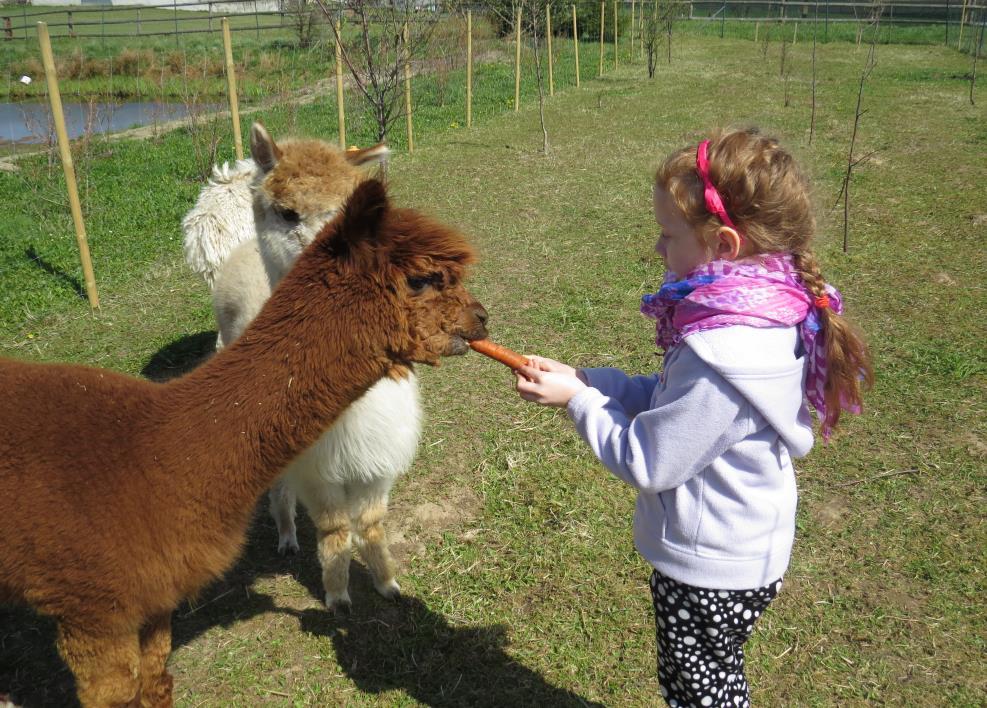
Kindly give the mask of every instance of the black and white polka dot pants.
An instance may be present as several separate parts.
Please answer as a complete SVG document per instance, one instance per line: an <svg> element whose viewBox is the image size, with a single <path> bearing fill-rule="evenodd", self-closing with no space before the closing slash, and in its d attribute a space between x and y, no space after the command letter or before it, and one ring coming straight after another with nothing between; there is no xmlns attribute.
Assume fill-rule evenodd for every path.
<svg viewBox="0 0 987 708"><path fill-rule="evenodd" d="M749 689L744 672L743 645L752 633L754 624L779 591L782 584L781 578L759 589L734 591L699 588L673 580L655 570L652 574L650 584L656 615L656 631L658 650L658 675L661 694L672 708L719 706L746 707L750 706Z"/></svg>

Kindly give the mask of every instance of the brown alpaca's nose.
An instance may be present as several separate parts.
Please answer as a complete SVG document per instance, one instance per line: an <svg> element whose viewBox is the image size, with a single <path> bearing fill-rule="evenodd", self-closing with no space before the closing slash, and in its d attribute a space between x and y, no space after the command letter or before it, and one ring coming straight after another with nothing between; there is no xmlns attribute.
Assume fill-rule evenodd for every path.
<svg viewBox="0 0 987 708"><path fill-rule="evenodd" d="M480 321L481 325L485 326L488 320L488 313L484 307L478 303L473 308L476 318Z"/></svg>

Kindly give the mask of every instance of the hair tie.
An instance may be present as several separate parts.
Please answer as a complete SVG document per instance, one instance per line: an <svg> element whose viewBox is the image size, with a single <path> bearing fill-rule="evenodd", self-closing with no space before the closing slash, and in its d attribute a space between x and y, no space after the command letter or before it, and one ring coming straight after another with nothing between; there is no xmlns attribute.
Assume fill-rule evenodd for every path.
<svg viewBox="0 0 987 708"><path fill-rule="evenodd" d="M828 294L823 295L815 298L814 303L816 308L821 309L830 309L830 300Z"/></svg>
<svg viewBox="0 0 987 708"><path fill-rule="evenodd" d="M696 166L697 172L704 185L704 198L707 209L719 218L723 224L735 230L743 244L744 238L730 217L726 210L720 195L710 178L709 173L708 150L709 140L704 140L698 145L696 160Z"/></svg>

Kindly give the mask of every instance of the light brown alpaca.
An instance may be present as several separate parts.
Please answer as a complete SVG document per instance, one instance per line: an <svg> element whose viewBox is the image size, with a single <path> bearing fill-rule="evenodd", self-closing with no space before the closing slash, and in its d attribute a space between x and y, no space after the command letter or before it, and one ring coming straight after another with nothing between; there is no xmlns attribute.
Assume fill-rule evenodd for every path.
<svg viewBox="0 0 987 708"><path fill-rule="evenodd" d="M166 384L156 384L108 371L72 365L46 365L0 360L0 443L0 603L25 602L58 622L58 648L74 674L83 706L171 705L171 679L164 666L170 651L170 616L174 607L223 573L239 554L256 500L290 460L316 440L341 412L377 381L416 362L436 364L441 356L466 353L468 340L485 336L486 313L461 284L473 254L461 235L413 211L389 207L383 184L369 180L356 189L341 213L304 252L245 333L200 368Z"/></svg>

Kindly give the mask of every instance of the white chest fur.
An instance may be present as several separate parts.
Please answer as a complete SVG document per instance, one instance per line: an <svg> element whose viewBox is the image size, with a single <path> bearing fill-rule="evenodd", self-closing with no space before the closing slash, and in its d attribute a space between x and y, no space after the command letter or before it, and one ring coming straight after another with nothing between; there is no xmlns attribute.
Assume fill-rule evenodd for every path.
<svg viewBox="0 0 987 708"><path fill-rule="evenodd" d="M397 380L386 378L381 380L350 406L329 430L308 450L293 461L285 473L286 479L304 477L311 483L317 478L329 484L345 484L355 482L367 484L396 478L406 471L414 461L421 430L421 410L416 376L412 373L408 377Z"/></svg>

